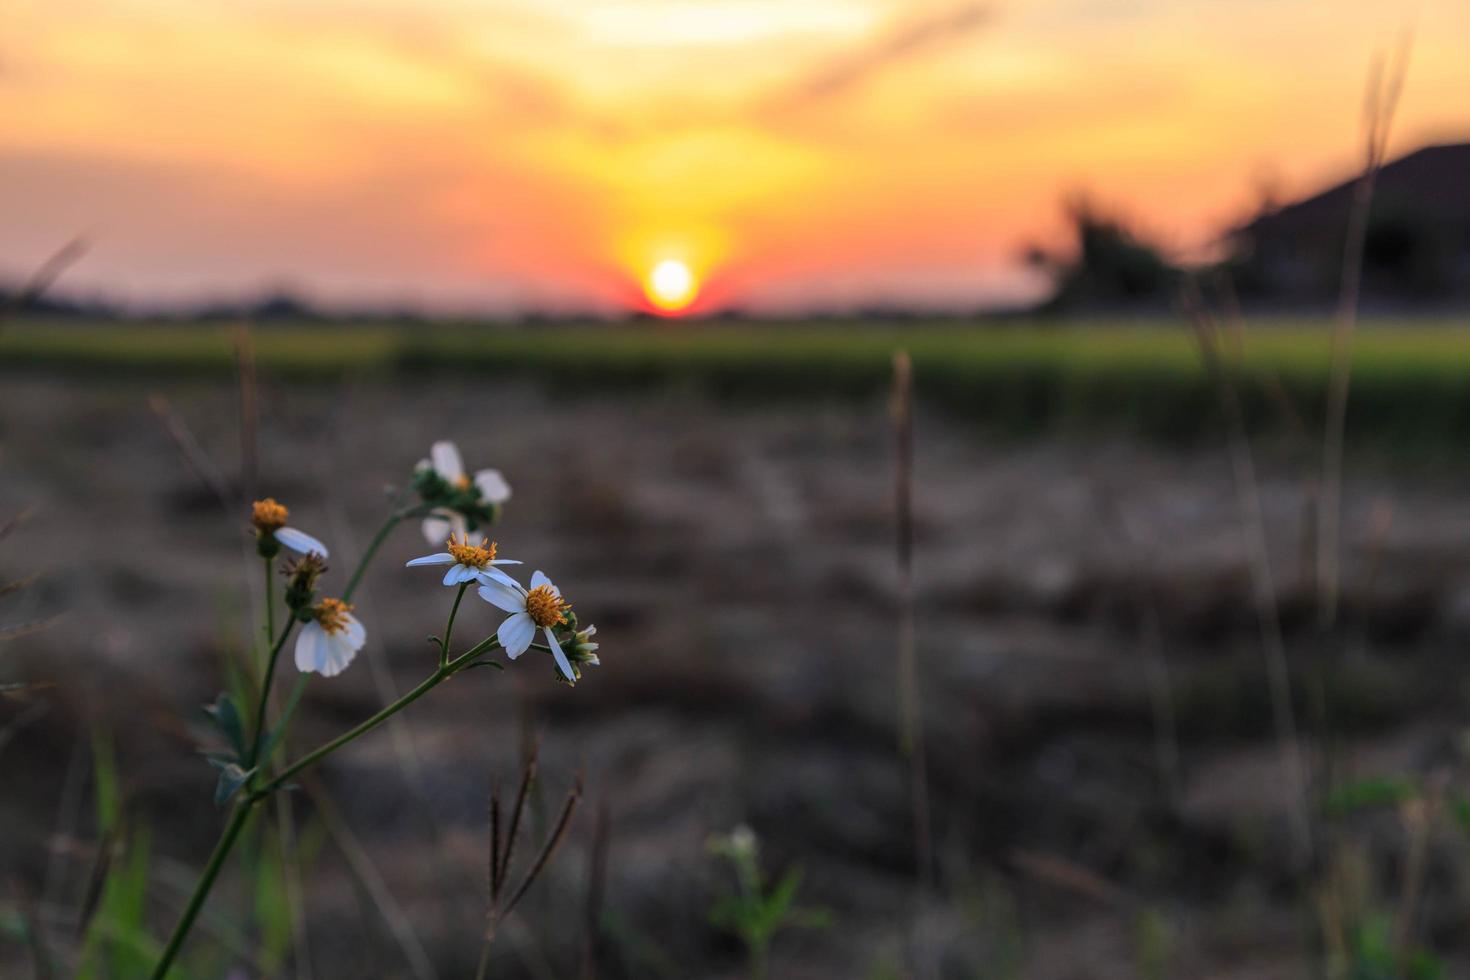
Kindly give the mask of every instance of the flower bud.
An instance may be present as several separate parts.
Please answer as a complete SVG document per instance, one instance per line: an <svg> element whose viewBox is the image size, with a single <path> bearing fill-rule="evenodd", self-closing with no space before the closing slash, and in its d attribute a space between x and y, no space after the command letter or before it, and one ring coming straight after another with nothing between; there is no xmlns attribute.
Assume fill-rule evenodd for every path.
<svg viewBox="0 0 1470 980"><path fill-rule="evenodd" d="M328 566L319 554L310 553L286 564L282 571L287 580L285 599L288 608L296 613L311 606L318 580Z"/></svg>
<svg viewBox="0 0 1470 980"><path fill-rule="evenodd" d="M564 650L572 664L586 663L592 665L600 665L600 660L596 653L600 645L590 639L597 633L596 625L590 625L585 629L575 632L572 641L564 646Z"/></svg>
<svg viewBox="0 0 1470 980"><path fill-rule="evenodd" d="M274 533L284 527L289 516L289 510L274 499L267 497L252 504L251 522L257 538L257 551L263 558L272 559L280 552L280 546Z"/></svg>

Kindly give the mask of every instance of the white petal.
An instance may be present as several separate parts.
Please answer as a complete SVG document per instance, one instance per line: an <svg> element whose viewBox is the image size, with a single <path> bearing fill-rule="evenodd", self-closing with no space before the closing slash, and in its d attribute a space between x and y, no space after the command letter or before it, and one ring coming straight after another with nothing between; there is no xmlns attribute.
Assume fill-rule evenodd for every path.
<svg viewBox="0 0 1470 980"><path fill-rule="evenodd" d="M405 567L410 567L432 565L454 564L456 560L452 555L446 552L425 556L408 561Z"/></svg>
<svg viewBox="0 0 1470 980"><path fill-rule="evenodd" d="M489 582L481 585L477 591L479 596L487 602L506 612L515 613L524 613L526 602L524 595L517 589L513 590L498 582Z"/></svg>
<svg viewBox="0 0 1470 980"><path fill-rule="evenodd" d="M522 655L529 647L535 634L535 626L529 615L522 612L511 616L504 620L497 631L497 638L510 659L515 659Z"/></svg>
<svg viewBox="0 0 1470 980"><path fill-rule="evenodd" d="M494 567L490 567L476 572L476 576L482 584L487 585L498 583L516 590L520 589L519 584L512 578Z"/></svg>
<svg viewBox="0 0 1470 980"><path fill-rule="evenodd" d="M316 538L292 527L282 527L274 532L275 539L286 547L301 554L317 553L324 558L330 557L326 546Z"/></svg>
<svg viewBox="0 0 1470 980"><path fill-rule="evenodd" d="M448 482L453 483L461 478L464 474L463 463L458 449L452 441L445 440L434 443L431 449L431 457L434 468L438 475Z"/></svg>
<svg viewBox="0 0 1470 980"><path fill-rule="evenodd" d="M595 624L591 624L581 631L587 638L597 634L597 628Z"/></svg>
<svg viewBox="0 0 1470 980"><path fill-rule="evenodd" d="M569 681L575 682L576 676L560 645L557 640L552 628L546 627L543 631L550 647L558 667Z"/></svg>
<svg viewBox="0 0 1470 980"><path fill-rule="evenodd" d="M519 565L524 563L522 561L509 559L495 559L490 562L491 566L500 565Z"/></svg>
<svg viewBox="0 0 1470 980"><path fill-rule="evenodd" d="M366 632L360 621L350 614L344 614L346 625L346 635L354 651L360 650L365 643L366 637Z"/></svg>
<svg viewBox="0 0 1470 980"><path fill-rule="evenodd" d="M426 541L431 545L443 546L453 530L451 522L444 517L438 516L429 516L421 523L421 530Z"/></svg>
<svg viewBox="0 0 1470 980"><path fill-rule="evenodd" d="M477 472L474 481L483 499L490 503L497 504L503 503L511 498L511 489L499 470L492 469L486 469Z"/></svg>
<svg viewBox="0 0 1470 980"><path fill-rule="evenodd" d="M542 571L538 570L532 574L530 587L533 589L543 585L549 586L553 592L559 595L559 591L547 576Z"/></svg>
<svg viewBox="0 0 1470 980"><path fill-rule="evenodd" d="M345 670L355 657L360 646L354 646L346 632L327 635L324 645L326 652L325 662L320 672L324 677L333 677Z"/></svg>
<svg viewBox="0 0 1470 980"><path fill-rule="evenodd" d="M443 579L443 584L447 586L457 585L463 582L471 580L475 577L476 570L471 567L455 563L446 573Z"/></svg>
<svg viewBox="0 0 1470 980"><path fill-rule="evenodd" d="M303 673L314 672L318 670L321 662L320 645L325 639L325 632L318 623L312 622L305 625L300 631L295 645L294 656L296 667Z"/></svg>

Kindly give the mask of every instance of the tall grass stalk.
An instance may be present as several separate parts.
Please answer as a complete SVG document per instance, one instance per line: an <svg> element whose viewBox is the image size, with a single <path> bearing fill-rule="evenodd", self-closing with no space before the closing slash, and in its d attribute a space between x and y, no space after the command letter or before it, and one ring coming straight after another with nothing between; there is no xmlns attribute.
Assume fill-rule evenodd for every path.
<svg viewBox="0 0 1470 980"><path fill-rule="evenodd" d="M894 445L894 482L895 564L898 585L900 718L900 747L909 762L911 810L913 823L915 869L917 885L916 948L920 978L933 973L929 958L929 943L926 935L927 911L933 885L934 866L929 791L916 632L916 602L913 565L914 549L913 492L914 482L914 390L912 361L906 349L893 353L893 376L890 406Z"/></svg>
<svg viewBox="0 0 1470 980"><path fill-rule="evenodd" d="M1361 289L1363 259L1375 183L1387 152L1389 134L1408 67L1411 38L1406 34L1388 58L1377 57L1371 67L1363 108L1364 144L1364 167L1354 189L1343 256L1340 295L1332 333L1330 370L1323 448L1322 494L1319 509L1317 579L1319 586L1318 621L1323 628L1331 628L1336 619L1340 588L1342 464L1348 400L1352 376L1352 349Z"/></svg>
<svg viewBox="0 0 1470 980"><path fill-rule="evenodd" d="M1221 355L1218 326L1204 308L1196 287L1187 284L1182 300L1202 357L1215 384L1226 427L1228 445L1239 511L1247 534L1253 598L1265 662L1272 713L1288 795L1288 808L1299 869L1309 866L1313 847L1306 775L1293 704L1290 675L1278 609L1260 488L1237 389L1228 364Z"/></svg>

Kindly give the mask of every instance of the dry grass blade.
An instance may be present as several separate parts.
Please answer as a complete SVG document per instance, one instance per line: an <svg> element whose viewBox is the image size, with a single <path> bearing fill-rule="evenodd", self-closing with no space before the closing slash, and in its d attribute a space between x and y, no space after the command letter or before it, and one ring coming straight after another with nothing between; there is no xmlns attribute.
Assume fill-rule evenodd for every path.
<svg viewBox="0 0 1470 980"><path fill-rule="evenodd" d="M149 398L149 407L157 415L183 457L186 464L203 485L213 493L222 507L229 511L235 506L236 500L226 480L194 436L166 396L155 392Z"/></svg>
<svg viewBox="0 0 1470 980"><path fill-rule="evenodd" d="M1194 283L1186 283L1181 300L1207 370L1215 384L1226 425L1227 441L1239 508L1249 541L1252 593L1265 660L1273 719L1281 754L1284 775L1291 790L1291 822L1296 840L1296 856L1301 868L1310 863L1312 844L1307 795L1307 782L1297 737L1297 727L1291 697L1291 684L1268 546L1268 536L1259 486L1240 401L1231 376L1219 350L1217 325L1205 310Z"/></svg>
<svg viewBox="0 0 1470 980"><path fill-rule="evenodd" d="M500 837L500 803L498 791L492 791L490 803L490 841L488 865L489 893L492 905L500 893L501 883L499 856L501 850Z"/></svg>
<svg viewBox="0 0 1470 980"><path fill-rule="evenodd" d="M45 618L7 626L0 627L0 642L4 642L35 634L49 628L64 617L65 613L60 613Z"/></svg>
<svg viewBox="0 0 1470 980"><path fill-rule="evenodd" d="M598 805L594 824L591 850L589 858L587 892L584 926L586 932L583 949L582 980L594 980L601 955L600 944L602 929L601 921L606 884L610 829L610 816L608 803L604 798Z"/></svg>
<svg viewBox="0 0 1470 980"><path fill-rule="evenodd" d="M15 594L28 588L40 580L41 576L38 574L31 575L8 583L0 584L0 598Z"/></svg>
<svg viewBox="0 0 1470 980"><path fill-rule="evenodd" d="M82 903L79 908L73 931L74 937L79 939L84 936L100 903L105 885L122 836L122 821L118 821L107 830L98 845Z"/></svg>
<svg viewBox="0 0 1470 980"><path fill-rule="evenodd" d="M502 889L507 876L515 842L527 798L538 768L539 745L533 741L530 746L529 755L523 767L521 779L504 841L504 847L498 862L499 871L496 880ZM499 910L500 891L498 889L492 896L492 913Z"/></svg>
<svg viewBox="0 0 1470 980"><path fill-rule="evenodd" d="M21 310L44 294L61 274L87 251L85 242L78 238L66 243L34 272L29 280L0 307L0 318L7 317Z"/></svg>
<svg viewBox="0 0 1470 980"><path fill-rule="evenodd" d="M564 838L582 794L583 780L579 772L562 807L552 831L509 899L502 905L500 898L508 877L515 840L519 832L520 820L537 768L538 746L532 741L524 764L516 801L505 837L503 851L499 850L499 808L497 795L492 795L491 814L491 893L476 979L481 980L487 976L492 946L501 921L510 914L551 861Z"/></svg>
<svg viewBox="0 0 1470 980"><path fill-rule="evenodd" d="M1403 804L1400 815L1408 835L1408 850L1401 877L1399 903L1394 931L1398 953L1400 976L1412 976L1411 964L1418 915L1429 865L1429 854L1432 834L1442 808L1449 775L1445 770L1438 770L1428 779L1424 795Z"/></svg>
<svg viewBox="0 0 1470 980"><path fill-rule="evenodd" d="M1339 300L1333 328L1323 449L1322 493L1318 516L1316 576L1318 584L1318 619L1323 629L1334 625L1337 613L1340 574L1341 490L1346 414L1352 376L1352 345L1361 291L1363 260L1375 183L1386 156L1389 134L1407 71L1411 44L1407 33L1388 59L1378 56L1371 67L1364 103L1364 166L1353 193L1343 257Z"/></svg>
<svg viewBox="0 0 1470 980"><path fill-rule="evenodd" d="M915 858L921 886L927 887L932 864L926 758L924 748L917 656L915 594L913 572L914 531L913 509L914 435L913 364L907 351L900 350L893 355L893 385L890 404L895 454L894 479L895 560L899 594L900 747L909 759L911 770L911 802L914 822Z"/></svg>
<svg viewBox="0 0 1470 980"><path fill-rule="evenodd" d="M581 798L583 786L581 774L579 774L562 808L552 833L531 865L521 883L506 905L503 914L510 914L548 864L564 838L572 816Z"/></svg>
<svg viewBox="0 0 1470 980"><path fill-rule="evenodd" d="M405 956L413 975L420 980L433 980L438 974L403 908L396 900L383 877L337 808L334 800L315 777L302 773L301 783L310 797L324 828L347 860L353 873L365 890Z"/></svg>
<svg viewBox="0 0 1470 980"><path fill-rule="evenodd" d="M1020 871L1035 879L1076 894L1116 910L1126 910L1135 904L1131 896L1120 887L1089 870L1057 856L1018 849L1010 853L1011 863Z"/></svg>
<svg viewBox="0 0 1470 980"><path fill-rule="evenodd" d="M13 516L3 524L0 524L0 541L27 523L35 513L35 508L26 508Z"/></svg>

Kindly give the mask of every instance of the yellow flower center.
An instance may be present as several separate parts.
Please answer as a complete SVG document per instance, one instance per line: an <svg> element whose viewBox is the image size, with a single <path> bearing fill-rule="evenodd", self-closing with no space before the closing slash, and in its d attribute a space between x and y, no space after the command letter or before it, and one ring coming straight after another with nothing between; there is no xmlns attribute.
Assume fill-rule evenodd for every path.
<svg viewBox="0 0 1470 980"><path fill-rule="evenodd" d="M462 474L453 481L453 485L459 490L468 490L472 484L471 478L466 474Z"/></svg>
<svg viewBox="0 0 1470 980"><path fill-rule="evenodd" d="M571 606L548 585L544 584L530 590L526 597L526 611L537 627L549 627L560 623Z"/></svg>
<svg viewBox="0 0 1470 980"><path fill-rule="evenodd" d="M266 498L253 503L251 521L255 528L262 533L271 533L284 526L288 518L289 510L272 498Z"/></svg>
<svg viewBox="0 0 1470 980"><path fill-rule="evenodd" d="M447 541L445 547L449 554L460 564L480 569L484 569L496 557L497 547L495 542L470 543L467 532L458 544L452 534Z"/></svg>
<svg viewBox="0 0 1470 980"><path fill-rule="evenodd" d="M344 631L347 627L347 616L353 610L354 606L336 598L323 598L313 609L316 620L323 630L329 634L334 634Z"/></svg>

